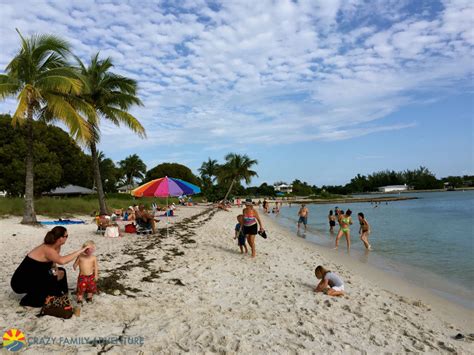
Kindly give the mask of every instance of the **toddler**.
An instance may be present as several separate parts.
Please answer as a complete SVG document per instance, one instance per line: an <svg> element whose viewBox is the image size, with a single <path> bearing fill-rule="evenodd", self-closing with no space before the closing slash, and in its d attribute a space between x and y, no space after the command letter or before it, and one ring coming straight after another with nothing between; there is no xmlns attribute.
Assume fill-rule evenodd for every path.
<svg viewBox="0 0 474 355"><path fill-rule="evenodd" d="M236 224L235 229L235 234L234 239L238 239L238 244L240 248L240 252L243 253L248 253L248 250L246 246L246 237L244 233L243 232L243 215L238 215L237 218L238 223Z"/></svg>
<svg viewBox="0 0 474 355"><path fill-rule="evenodd" d="M320 265L315 270L315 274L316 278L321 280L314 290L316 292L322 292L330 296L340 296L344 295L344 284L340 277L336 274L330 271L325 269L324 267Z"/></svg>
<svg viewBox="0 0 474 355"><path fill-rule="evenodd" d="M98 267L97 258L93 254L95 250L95 243L90 240L83 244L83 248L88 247L84 252L79 255L75 261L73 267L75 271L78 266L79 268L79 274L77 284L77 300L78 304L82 304L83 300L83 295L86 291L87 295L86 301L91 303L93 294L97 292L97 288L96 283L98 279Z"/></svg>

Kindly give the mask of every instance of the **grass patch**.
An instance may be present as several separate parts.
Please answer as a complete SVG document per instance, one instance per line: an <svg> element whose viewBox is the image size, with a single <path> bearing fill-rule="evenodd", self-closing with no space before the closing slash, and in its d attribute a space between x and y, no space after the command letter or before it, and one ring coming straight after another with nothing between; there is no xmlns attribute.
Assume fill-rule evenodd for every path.
<svg viewBox="0 0 474 355"><path fill-rule="evenodd" d="M35 208L36 214L48 216L53 218L68 217L76 215L89 215L93 216L95 211L99 211L99 205L97 196L96 195L81 197L66 197L62 198L56 197L42 197L35 200ZM144 204L146 208L150 208L152 202L155 202L163 208L166 204L166 198L135 198L131 195L123 194L117 197L118 193L106 198L106 203L110 213L115 209L125 209L129 206L136 204ZM17 216L22 216L24 208L24 200L21 198L0 197L0 216L6 216L10 215ZM169 198L168 203L178 203L178 198Z"/></svg>

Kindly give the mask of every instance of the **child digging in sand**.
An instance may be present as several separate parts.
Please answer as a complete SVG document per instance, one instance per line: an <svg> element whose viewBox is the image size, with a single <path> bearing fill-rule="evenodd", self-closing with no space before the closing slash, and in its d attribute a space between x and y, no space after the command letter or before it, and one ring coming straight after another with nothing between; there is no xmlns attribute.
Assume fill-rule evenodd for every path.
<svg viewBox="0 0 474 355"><path fill-rule="evenodd" d="M246 246L246 237L243 231L243 215L238 215L237 218L238 223L236 224L235 229L235 233L234 240L238 238L238 244L240 248L240 252L244 254L244 249L246 254L248 253L248 250Z"/></svg>
<svg viewBox="0 0 474 355"><path fill-rule="evenodd" d="M90 240L83 244L83 248L88 247L83 253L79 255L75 261L73 267L75 271L78 266L79 268L79 274L77 284L77 300L78 304L82 304L83 300L83 294L87 292L86 302L92 302L92 298L93 294L97 292L97 288L96 284L98 277L98 267L97 258L93 254L95 250L95 243Z"/></svg>
<svg viewBox="0 0 474 355"><path fill-rule="evenodd" d="M344 286L343 282L340 277L336 274L330 271L325 269L322 265L316 267L315 272L316 278L321 280L314 290L316 292L322 292L330 296L340 296L344 295Z"/></svg>

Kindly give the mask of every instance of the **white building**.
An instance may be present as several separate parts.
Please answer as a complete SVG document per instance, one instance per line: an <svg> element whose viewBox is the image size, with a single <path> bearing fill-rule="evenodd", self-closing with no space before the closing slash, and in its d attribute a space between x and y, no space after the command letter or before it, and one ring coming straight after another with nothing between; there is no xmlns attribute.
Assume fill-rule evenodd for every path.
<svg viewBox="0 0 474 355"><path fill-rule="evenodd" d="M274 190L277 192L288 193L292 193L292 185L290 184L280 183L282 184L274 184Z"/></svg>
<svg viewBox="0 0 474 355"><path fill-rule="evenodd" d="M384 193L391 192L395 192L406 191L408 190L408 186L405 184L403 185L392 185L380 187L377 189L381 192L386 192Z"/></svg>
<svg viewBox="0 0 474 355"><path fill-rule="evenodd" d="M125 185L121 187L117 188L118 193L125 193L129 194L131 191L137 187L139 186L134 184L133 184L131 185Z"/></svg>

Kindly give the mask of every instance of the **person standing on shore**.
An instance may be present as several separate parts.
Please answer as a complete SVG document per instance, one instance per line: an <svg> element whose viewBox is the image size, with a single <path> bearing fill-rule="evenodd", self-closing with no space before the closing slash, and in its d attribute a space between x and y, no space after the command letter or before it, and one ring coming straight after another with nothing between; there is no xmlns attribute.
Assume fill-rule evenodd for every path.
<svg viewBox="0 0 474 355"><path fill-rule="evenodd" d="M298 213L299 218L298 223L298 231L299 231L301 223L303 223L305 231L307 230L307 220L309 212L305 204L302 204L300 209Z"/></svg>
<svg viewBox="0 0 474 355"><path fill-rule="evenodd" d="M263 232L264 228L259 215L257 211L253 207L253 203L251 199L245 199L245 206L246 206L243 210L243 230L246 237L247 241L251 248L251 255L254 259L256 255L255 236L257 235L258 231Z"/></svg>
<svg viewBox="0 0 474 355"><path fill-rule="evenodd" d="M368 237L370 233L370 226L368 222L365 218L364 214L362 212L358 213L358 217L360 225L359 234L360 234L360 238L364 244L367 250L372 250L371 246L368 241Z"/></svg>
<svg viewBox="0 0 474 355"><path fill-rule="evenodd" d="M329 213L328 217L330 229L330 233L332 233L334 232L334 228L336 224L336 217L333 213L333 210L330 210Z"/></svg>
<svg viewBox="0 0 474 355"><path fill-rule="evenodd" d="M339 226L341 227L342 223L342 219L344 215L344 211L340 209L337 209L336 211L336 215Z"/></svg>
<svg viewBox="0 0 474 355"><path fill-rule="evenodd" d="M335 244L335 248L333 249L338 249L338 246L340 238L344 235L346 238L347 245L347 249L349 252L351 243L350 238L350 225L352 224L352 220L351 217L352 211L348 209L344 215L340 214L343 216L340 220L340 225L341 227L336 238Z"/></svg>

